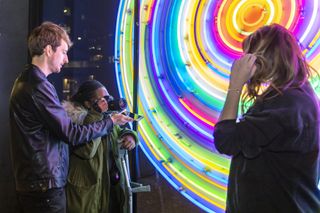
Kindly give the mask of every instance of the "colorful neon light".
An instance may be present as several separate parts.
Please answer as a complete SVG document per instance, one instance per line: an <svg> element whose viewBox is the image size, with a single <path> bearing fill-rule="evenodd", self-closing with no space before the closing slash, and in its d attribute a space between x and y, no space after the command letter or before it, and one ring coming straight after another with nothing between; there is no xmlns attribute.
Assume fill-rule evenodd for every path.
<svg viewBox="0 0 320 213"><path fill-rule="evenodd" d="M320 72L320 12L319 0L242 0L238 1L228 0L201 0L197 1L183 0L140 0L140 8L139 72L139 113L144 114L145 118L140 123L138 129L141 142L141 148L148 158L159 172L167 179L169 183L188 199L206 212L224 212L230 160L226 157L218 154L214 149L212 135L213 129L225 99L231 65L233 60L241 55L241 43L244 38L261 26L273 23L279 23L294 33L300 42L308 62ZM128 100L130 109L132 109L133 83L133 69L132 65L133 55L134 0L121 0L119 6L117 25L115 51L117 81L120 95ZM315 77L311 79L314 85L319 84L319 80ZM316 91L320 97L320 88Z"/></svg>

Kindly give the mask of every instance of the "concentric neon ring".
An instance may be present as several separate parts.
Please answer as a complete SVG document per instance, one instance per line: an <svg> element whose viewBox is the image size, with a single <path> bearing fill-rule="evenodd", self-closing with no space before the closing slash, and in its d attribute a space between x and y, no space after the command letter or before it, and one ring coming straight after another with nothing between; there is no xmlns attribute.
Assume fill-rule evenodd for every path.
<svg viewBox="0 0 320 213"><path fill-rule="evenodd" d="M141 0L140 4L139 77L139 88L138 101L139 113L144 114L145 118L140 122L138 127L141 143L141 148L148 158L161 174L178 190L188 199L207 212L224 212L230 159L217 153L213 145L212 132L225 99L231 65L233 60L241 55L241 43L243 39L259 27L273 23L279 23L294 33L300 42L307 60L315 69L320 70L320 17L318 13L320 9L319 0L299 0L295 1L283 0L265 0L217 1L201 0L197 1L177 0ZM115 51L117 81L120 95L128 100L129 107L132 111L133 83L133 24L134 0L121 0L119 6L117 25ZM319 79L312 77L312 83L317 86ZM320 90L316 90L319 96Z"/></svg>

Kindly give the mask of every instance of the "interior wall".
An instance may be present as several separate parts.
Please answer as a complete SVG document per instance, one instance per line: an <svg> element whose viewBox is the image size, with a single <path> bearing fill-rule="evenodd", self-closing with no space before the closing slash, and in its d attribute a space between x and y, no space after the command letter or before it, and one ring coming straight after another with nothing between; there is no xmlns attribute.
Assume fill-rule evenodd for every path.
<svg viewBox="0 0 320 213"><path fill-rule="evenodd" d="M16 212L14 182L11 165L9 144L10 142L9 116L8 101L12 85L18 73L22 71L27 61L27 50L26 39L28 32L28 0L0 0L0 92L0 112L1 124L0 133L1 137L0 142L0 212Z"/></svg>

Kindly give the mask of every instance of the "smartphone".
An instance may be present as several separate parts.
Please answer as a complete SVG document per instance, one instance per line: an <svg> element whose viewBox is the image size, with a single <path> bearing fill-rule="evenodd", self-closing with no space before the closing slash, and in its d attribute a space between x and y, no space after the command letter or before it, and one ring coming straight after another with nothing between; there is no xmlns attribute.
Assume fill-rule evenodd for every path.
<svg viewBox="0 0 320 213"><path fill-rule="evenodd" d="M128 114L126 115L134 119L134 121L139 121L144 118L142 115L140 115L130 112L125 113Z"/></svg>

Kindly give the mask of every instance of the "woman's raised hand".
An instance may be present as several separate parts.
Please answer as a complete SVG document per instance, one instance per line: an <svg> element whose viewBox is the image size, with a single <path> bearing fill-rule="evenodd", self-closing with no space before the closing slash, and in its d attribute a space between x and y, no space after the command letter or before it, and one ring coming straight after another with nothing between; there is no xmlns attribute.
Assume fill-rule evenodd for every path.
<svg viewBox="0 0 320 213"><path fill-rule="evenodd" d="M256 61L256 56L253 54L245 54L239 59L235 60L232 66L231 71L230 78L229 89L236 90L234 89L241 91L242 88L245 83L252 77L256 70L255 59Z"/></svg>

